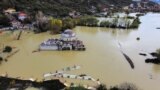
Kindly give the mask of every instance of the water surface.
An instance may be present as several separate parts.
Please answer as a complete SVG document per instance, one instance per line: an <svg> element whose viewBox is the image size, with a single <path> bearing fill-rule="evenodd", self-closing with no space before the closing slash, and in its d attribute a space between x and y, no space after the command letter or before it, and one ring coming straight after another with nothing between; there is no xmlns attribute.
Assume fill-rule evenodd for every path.
<svg viewBox="0 0 160 90"><path fill-rule="evenodd" d="M0 48L4 45L10 45L18 48L21 50L17 54L12 57L8 59L8 62L3 62L0 66L0 75L7 72L10 77L16 77L20 76L25 79L27 79L31 77L39 79L42 79L44 73L49 72L54 72L65 67L76 65L82 66L81 70L67 72L73 74L85 74L90 75L95 78L99 78L103 83L107 84L107 86L113 85L117 85L121 83L128 82L136 84L140 89L147 90L160 90L160 85L159 87L160 79L160 66L152 64L145 64L145 57L139 55L140 52L148 53L154 51L158 48L160 48L160 30L156 29L156 27L160 27L160 14L154 14L150 13L140 18L142 23L138 29L134 30L123 30L106 28L86 27L77 27L73 30L76 32L78 38L83 41L86 46L87 50L83 52L71 51L64 51L60 52L56 51L49 51L33 53L31 52L37 49L40 43L49 38L58 38L60 35L50 35L47 31L47 33L36 34L36 35L31 32L23 32L21 40L18 41L16 40L17 32L12 33L8 32L2 33L0 36ZM120 51L118 43L122 44L121 45L121 49L134 61L135 69L131 69L128 63L123 56ZM77 83L86 84L95 84L88 81L79 80L65 79L61 79L61 81L73 82ZM139 41L136 40L137 37L141 37ZM151 56L146 56L149 57Z"/></svg>

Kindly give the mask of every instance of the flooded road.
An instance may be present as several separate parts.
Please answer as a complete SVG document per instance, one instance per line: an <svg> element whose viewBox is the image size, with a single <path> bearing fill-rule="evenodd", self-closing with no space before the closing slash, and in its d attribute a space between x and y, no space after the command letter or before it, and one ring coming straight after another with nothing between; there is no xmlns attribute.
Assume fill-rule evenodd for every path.
<svg viewBox="0 0 160 90"><path fill-rule="evenodd" d="M61 35L50 35L49 32L45 33L38 34L34 34L31 32L23 32L20 40L15 40L17 36L17 32L3 32L0 36L0 45L1 49L4 45L8 45L19 48L21 50L16 54L7 60L9 62L3 62L0 66L0 75L7 72L9 76L13 77L17 77L22 76L25 80L31 77L39 79L43 79L43 73L54 72L65 67L76 65L81 65L81 70L67 72L73 74L85 74L90 75L94 78L99 78L101 82L106 84L108 86L113 85L117 85L126 82L132 83L136 85L143 90L160 90L160 85L159 87L160 79L160 65L148 64L145 63L145 57L139 55L140 52L148 53L154 51L158 48L160 48L160 30L155 28L160 27L160 14L154 14L150 13L140 18L142 23L138 29L134 30L122 30L106 28L86 27L77 27L73 30L76 32L78 39L82 40L86 47L86 51L82 52L74 51L48 51L32 53L32 51L36 50L41 42L50 38L57 38ZM131 69L129 64L125 59L120 50L127 54L132 60L134 64L135 68ZM88 81L67 79L62 79L62 81L66 80L68 82L72 82L86 84L93 84ZM137 37L141 37L139 41L136 40ZM117 44L120 43L121 47ZM152 79L149 77L152 76ZM151 56L146 56L149 57Z"/></svg>

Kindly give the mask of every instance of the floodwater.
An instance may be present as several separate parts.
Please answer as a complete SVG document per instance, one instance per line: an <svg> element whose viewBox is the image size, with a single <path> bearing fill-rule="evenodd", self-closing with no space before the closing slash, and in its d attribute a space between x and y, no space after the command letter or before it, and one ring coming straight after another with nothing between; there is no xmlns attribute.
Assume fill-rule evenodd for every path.
<svg viewBox="0 0 160 90"><path fill-rule="evenodd" d="M139 87L139 89L146 90L160 90L160 85L159 87L160 79L160 65L148 64L145 63L145 59L151 56L144 57L139 55L140 52L149 53L156 50L156 49L160 48L160 30L155 28L160 27L160 14L147 13L148 14L140 18L142 23L138 29L134 30L122 30L106 28L86 27L77 27L73 30L76 32L78 38L83 41L86 46L87 50L83 52L73 51L48 51L32 53L32 51L36 50L41 42L48 39L53 37L58 39L59 35L51 35L48 33L34 34L31 32L23 32L21 39L20 41L15 40L17 34L15 31L14 33L8 32L3 32L0 36L0 48L4 45L8 45L19 48L20 50L18 53L8 59L8 62L3 62L0 66L0 75L7 72L10 77L23 77L24 79L33 78L42 79L44 73L50 72L54 72L65 67L76 65L80 65L82 69L78 70L69 72L68 73L74 74L86 74L91 76L96 79L99 78L101 82L108 86L113 85L118 85L125 82L132 83ZM131 68L120 51L123 50L132 60L136 68L132 69ZM83 84L87 84L89 85L94 83L90 81L79 80L65 79L61 79L62 81L66 80L68 83L73 82ZM141 37L139 41L136 40L137 37ZM121 46L120 48L119 43Z"/></svg>

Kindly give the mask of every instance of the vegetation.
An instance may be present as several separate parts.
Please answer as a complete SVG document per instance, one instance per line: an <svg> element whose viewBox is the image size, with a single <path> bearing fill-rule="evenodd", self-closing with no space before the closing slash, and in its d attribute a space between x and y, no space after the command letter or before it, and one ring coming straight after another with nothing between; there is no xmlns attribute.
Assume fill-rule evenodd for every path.
<svg viewBox="0 0 160 90"><path fill-rule="evenodd" d="M10 19L6 16L4 14L0 14L0 26L4 27L7 26L11 26Z"/></svg>
<svg viewBox="0 0 160 90"><path fill-rule="evenodd" d="M0 63L4 60L2 59L4 58L0 57Z"/></svg>
<svg viewBox="0 0 160 90"><path fill-rule="evenodd" d="M3 51L5 53L10 53L12 51L12 47L8 46L6 46Z"/></svg>
<svg viewBox="0 0 160 90"><path fill-rule="evenodd" d="M70 87L65 90L87 90L87 89L80 85L76 87Z"/></svg>
<svg viewBox="0 0 160 90"><path fill-rule="evenodd" d="M140 23L141 23L138 17L136 19L135 18L133 22L130 27L131 28L138 28Z"/></svg>
<svg viewBox="0 0 160 90"><path fill-rule="evenodd" d="M61 20L61 19L54 18L51 16L52 17L47 17L41 12L43 11L38 11L38 13L36 15L36 22L34 26L35 26L35 31L36 33L45 32L49 30L50 30L52 34L55 33L59 33L64 30L67 29L71 29L75 27L77 23L76 20L69 18L65 18Z"/></svg>
<svg viewBox="0 0 160 90"><path fill-rule="evenodd" d="M77 24L77 20L70 18L64 18L66 19L62 19L63 24L62 29L63 30L67 29L71 29L75 27Z"/></svg>
<svg viewBox="0 0 160 90"><path fill-rule="evenodd" d="M160 64L160 49L157 49L156 52L151 53L152 56L156 58L149 59L146 59L145 62L148 63Z"/></svg>
<svg viewBox="0 0 160 90"><path fill-rule="evenodd" d="M96 17L92 16L83 16L79 18L74 19L69 17L61 19L50 17L46 17L40 10L36 15L36 21L35 25L34 25L36 29L35 32L44 32L50 30L51 30L51 33L59 33L66 29L71 29L78 25L81 26L85 26L98 27L96 26L104 27L119 28L117 25L118 23L118 19L119 19L118 17L114 18L113 18L112 22L108 21L102 21L99 26L98 24L99 20ZM126 26L128 26L125 28L138 28L138 27L140 23L140 22L139 18L138 18L134 19L134 20L132 24L131 23L129 20L124 21L126 22ZM129 19L134 18L128 16Z"/></svg>
<svg viewBox="0 0 160 90"><path fill-rule="evenodd" d="M157 56L159 59L160 57L160 49L158 49L156 50Z"/></svg>
<svg viewBox="0 0 160 90"><path fill-rule="evenodd" d="M134 84L130 83L124 83L119 86L119 90L138 90L138 89Z"/></svg>
<svg viewBox="0 0 160 90"><path fill-rule="evenodd" d="M78 25L83 26L97 26L98 23L98 19L97 21L96 17L89 16L85 16L81 18L80 17L78 24Z"/></svg>
<svg viewBox="0 0 160 90"><path fill-rule="evenodd" d="M51 33L60 33L60 32L62 28L62 20L53 18L54 17L50 17L49 21L50 27L49 28L51 31Z"/></svg>
<svg viewBox="0 0 160 90"><path fill-rule="evenodd" d="M31 24L32 22L31 18L26 18L22 21L21 20L19 21L23 24Z"/></svg>
<svg viewBox="0 0 160 90"><path fill-rule="evenodd" d="M107 90L107 89L106 85L102 84L100 84L97 88L97 90Z"/></svg>
<svg viewBox="0 0 160 90"><path fill-rule="evenodd" d="M40 88L44 90L61 90L66 87L65 85L58 80L57 79L53 80L51 80L39 82L27 80L23 80L14 78L0 77L0 90L12 90L10 89L16 88L16 90L26 90L29 86L30 88L30 84L32 87L39 88L40 90Z"/></svg>
<svg viewBox="0 0 160 90"><path fill-rule="evenodd" d="M44 15L42 11L38 11L36 15L36 21L35 25L34 25L36 29L35 31L36 33L43 32L47 32L45 31L49 30L49 23L48 18Z"/></svg>
<svg viewBox="0 0 160 90"><path fill-rule="evenodd" d="M128 83L124 83L118 86L115 86L108 88L105 86L107 85L101 84L96 87L96 90L138 90L138 89L134 84ZM80 86L74 87L72 86L66 89L67 90L89 90L85 88L84 87L79 85Z"/></svg>
<svg viewBox="0 0 160 90"><path fill-rule="evenodd" d="M110 27L111 23L108 21L102 21L100 24L101 27Z"/></svg>
<svg viewBox="0 0 160 90"><path fill-rule="evenodd" d="M145 15L142 13L140 13L135 15L138 17L143 16Z"/></svg>
<svg viewBox="0 0 160 90"><path fill-rule="evenodd" d="M117 26L118 20L118 18L114 18L112 21L111 27L114 28L118 27Z"/></svg>
<svg viewBox="0 0 160 90"><path fill-rule="evenodd" d="M133 19L135 18L131 16L127 16L127 19Z"/></svg>
<svg viewBox="0 0 160 90"><path fill-rule="evenodd" d="M42 11L46 14L51 15L56 17L58 16L62 17L67 16L69 12L74 10L80 12L82 14L91 14L91 10L90 10L94 5L95 9L96 12L100 11L103 6L108 6L113 5L117 7L121 7L129 5L132 1L133 0L0 0L1 4L0 2L0 8L5 8L12 7L17 8L15 9L19 11L23 10L26 11L30 13L35 13L35 9L36 11L37 9Z"/></svg>

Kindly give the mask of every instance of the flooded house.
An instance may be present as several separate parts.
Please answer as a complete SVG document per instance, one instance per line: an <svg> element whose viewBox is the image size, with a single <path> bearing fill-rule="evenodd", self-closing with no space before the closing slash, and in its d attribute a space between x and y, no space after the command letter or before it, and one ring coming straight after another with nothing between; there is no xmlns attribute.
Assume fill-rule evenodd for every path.
<svg viewBox="0 0 160 90"><path fill-rule="evenodd" d="M45 42L41 43L39 49L43 51L45 50L49 51L47 50L56 50L60 51L67 50L73 50L84 51L85 49L85 47L82 41L78 40L75 33L71 30L68 29L66 30L61 34L61 38L57 39L52 38L47 40L48 41L43 41Z"/></svg>

